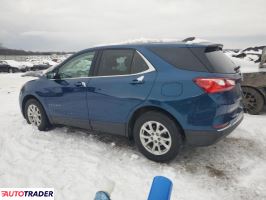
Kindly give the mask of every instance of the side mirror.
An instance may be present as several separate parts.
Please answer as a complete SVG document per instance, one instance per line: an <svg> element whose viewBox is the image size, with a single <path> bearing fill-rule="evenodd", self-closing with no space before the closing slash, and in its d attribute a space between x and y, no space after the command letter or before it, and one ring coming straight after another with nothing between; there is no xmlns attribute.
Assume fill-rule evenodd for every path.
<svg viewBox="0 0 266 200"><path fill-rule="evenodd" d="M53 71L46 73L46 78L49 79L60 79L60 75L57 73Z"/></svg>

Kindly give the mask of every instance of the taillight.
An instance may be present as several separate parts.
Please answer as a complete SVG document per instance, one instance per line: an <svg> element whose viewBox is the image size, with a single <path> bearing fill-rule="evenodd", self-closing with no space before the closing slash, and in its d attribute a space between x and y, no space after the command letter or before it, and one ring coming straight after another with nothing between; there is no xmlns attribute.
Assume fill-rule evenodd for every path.
<svg viewBox="0 0 266 200"><path fill-rule="evenodd" d="M197 78L193 80L195 81L194 82L206 92L209 93L215 93L227 91L232 89L235 85L235 80L223 78Z"/></svg>

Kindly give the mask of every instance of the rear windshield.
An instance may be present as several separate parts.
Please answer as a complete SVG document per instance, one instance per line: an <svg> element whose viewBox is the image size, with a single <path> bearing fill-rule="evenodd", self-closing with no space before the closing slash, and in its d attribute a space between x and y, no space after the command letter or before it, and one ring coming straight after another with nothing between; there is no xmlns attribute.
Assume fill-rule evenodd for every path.
<svg viewBox="0 0 266 200"><path fill-rule="evenodd" d="M182 69L194 71L198 71L216 73L236 73L235 70L236 66L222 51L221 47L217 46L210 46L206 47L188 47L190 48L182 47L150 47L149 49L165 61L177 68Z"/></svg>
<svg viewBox="0 0 266 200"><path fill-rule="evenodd" d="M177 47L150 47L149 49L158 56L168 63L172 65L177 68L194 71L199 71L206 72L207 70L205 66L198 60L188 48L184 47L183 48Z"/></svg>
<svg viewBox="0 0 266 200"><path fill-rule="evenodd" d="M211 67L213 68L213 72L218 73L235 73L235 70L234 70L236 66L235 65L230 59L229 57L224 54L221 50L216 51L206 52L205 54L207 58L210 63Z"/></svg>

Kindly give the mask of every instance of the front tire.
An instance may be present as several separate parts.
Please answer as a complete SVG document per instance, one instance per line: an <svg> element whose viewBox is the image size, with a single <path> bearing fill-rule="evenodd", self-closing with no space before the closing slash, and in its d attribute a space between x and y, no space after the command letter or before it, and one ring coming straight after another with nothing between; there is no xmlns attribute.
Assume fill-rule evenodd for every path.
<svg viewBox="0 0 266 200"><path fill-rule="evenodd" d="M44 109L40 103L35 99L29 99L26 103L25 105L24 114L28 123L33 125L37 127L40 131L45 131L51 126L48 119Z"/></svg>
<svg viewBox="0 0 266 200"><path fill-rule="evenodd" d="M143 114L137 119L135 123L133 132L135 141L138 148L141 153L145 155L149 159L158 162L166 162L170 161L176 157L179 152L180 148L182 144L182 139L181 130L179 126L175 122L175 121L166 115L160 112L154 111L150 111Z"/></svg>

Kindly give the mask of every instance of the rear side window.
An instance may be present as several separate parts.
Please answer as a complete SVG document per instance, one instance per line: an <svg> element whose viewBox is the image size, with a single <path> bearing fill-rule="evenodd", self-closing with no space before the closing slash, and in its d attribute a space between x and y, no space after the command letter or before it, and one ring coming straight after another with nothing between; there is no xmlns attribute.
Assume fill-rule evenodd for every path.
<svg viewBox="0 0 266 200"><path fill-rule="evenodd" d="M117 75L121 75L130 74L131 68L131 63L133 58L134 52L134 50L122 50L118 49L120 50L104 50L102 54L99 66L97 75L100 76Z"/></svg>
<svg viewBox="0 0 266 200"><path fill-rule="evenodd" d="M206 72L207 70L203 64L198 60L188 48L172 47L151 47L150 50L161 58L165 61L177 68L194 71L201 71Z"/></svg>
<svg viewBox="0 0 266 200"><path fill-rule="evenodd" d="M145 71L149 69L148 65L146 63L138 52L135 52L134 57L132 63L131 72L132 74L139 73Z"/></svg>
<svg viewBox="0 0 266 200"><path fill-rule="evenodd" d="M205 54L213 70L213 72L218 73L235 73L235 70L234 70L236 66L235 65L230 59L230 58L225 55L221 50L217 50L215 51L205 51Z"/></svg>

